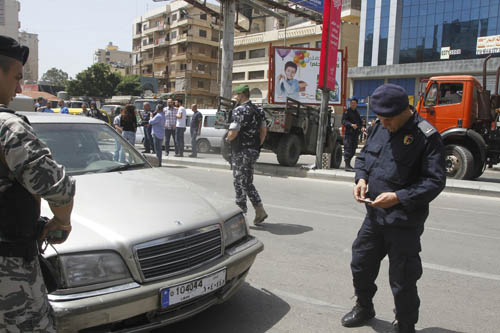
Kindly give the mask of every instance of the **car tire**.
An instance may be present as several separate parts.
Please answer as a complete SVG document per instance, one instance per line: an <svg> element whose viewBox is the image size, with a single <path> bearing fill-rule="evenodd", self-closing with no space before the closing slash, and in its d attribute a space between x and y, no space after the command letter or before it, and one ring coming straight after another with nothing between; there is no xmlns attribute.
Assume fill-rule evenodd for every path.
<svg viewBox="0 0 500 333"><path fill-rule="evenodd" d="M211 149L211 146L208 140L206 139L199 139L197 142L197 149L198 153L209 153Z"/></svg>
<svg viewBox="0 0 500 333"><path fill-rule="evenodd" d="M298 136L294 134L282 137L278 145L277 152L277 158L280 165L287 166L295 166L300 156L301 152L301 142Z"/></svg>
<svg viewBox="0 0 500 333"><path fill-rule="evenodd" d="M336 142L333 150L331 154L330 164L330 168L336 169L340 168L342 161L343 154L342 147L340 144L341 143Z"/></svg>
<svg viewBox="0 0 500 333"><path fill-rule="evenodd" d="M458 145L451 144L446 146L445 151L446 149L446 171L447 177L464 180L468 180L473 178L474 172L474 162L472 153L466 148L462 146Z"/></svg>

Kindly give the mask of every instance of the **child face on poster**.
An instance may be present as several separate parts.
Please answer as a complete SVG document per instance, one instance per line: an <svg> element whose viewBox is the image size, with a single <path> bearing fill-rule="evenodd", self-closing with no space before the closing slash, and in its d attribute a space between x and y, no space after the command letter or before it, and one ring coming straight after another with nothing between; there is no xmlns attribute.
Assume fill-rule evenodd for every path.
<svg viewBox="0 0 500 333"><path fill-rule="evenodd" d="M291 66L289 66L285 68L285 75L287 80L293 80L295 75L297 71L297 69Z"/></svg>

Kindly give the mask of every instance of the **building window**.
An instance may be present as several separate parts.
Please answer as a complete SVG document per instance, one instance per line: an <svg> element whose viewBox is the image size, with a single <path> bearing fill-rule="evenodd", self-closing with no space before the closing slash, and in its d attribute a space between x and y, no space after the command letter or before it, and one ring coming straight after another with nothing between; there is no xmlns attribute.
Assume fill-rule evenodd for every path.
<svg viewBox="0 0 500 333"><path fill-rule="evenodd" d="M387 56L388 36L389 22L390 4L390 0L382 0L381 16L380 21L380 31L379 42L378 61L378 65L386 65L387 61Z"/></svg>
<svg viewBox="0 0 500 333"><path fill-rule="evenodd" d="M261 98L262 100L262 94L261 90L257 88L252 88L250 92L250 98L252 99L259 100L259 103Z"/></svg>
<svg viewBox="0 0 500 333"><path fill-rule="evenodd" d="M233 56L233 60L242 60L246 59L246 51L241 51L239 52L235 52Z"/></svg>
<svg viewBox="0 0 500 333"><path fill-rule="evenodd" d="M203 20L207 20L207 14L206 13L202 13L201 15L200 13L200 19Z"/></svg>
<svg viewBox="0 0 500 333"><path fill-rule="evenodd" d="M249 59L258 58L266 57L265 56L265 49L257 49L253 50L250 50L249 53Z"/></svg>
<svg viewBox="0 0 500 333"><path fill-rule="evenodd" d="M218 55L218 48L213 48L211 52L211 58L216 59L217 59Z"/></svg>
<svg viewBox="0 0 500 333"><path fill-rule="evenodd" d="M375 7L375 0L367 0L366 24L365 33L364 39L365 39L363 66L371 66L372 53L373 41L374 21Z"/></svg>
<svg viewBox="0 0 500 333"><path fill-rule="evenodd" d="M292 47L296 47L309 48L309 45L311 44L307 43L300 43L296 44L291 44Z"/></svg>
<svg viewBox="0 0 500 333"><path fill-rule="evenodd" d="M204 81L200 81L199 79L198 84L198 88L202 88L203 90L204 86Z"/></svg>
<svg viewBox="0 0 500 333"><path fill-rule="evenodd" d="M260 70L262 71L250 71L249 74L249 80L265 79L264 78L264 70Z"/></svg>
<svg viewBox="0 0 500 333"><path fill-rule="evenodd" d="M173 21L176 21L177 19L177 14L173 14L171 17L172 22Z"/></svg>
<svg viewBox="0 0 500 333"><path fill-rule="evenodd" d="M203 73L205 73L206 65L204 64L198 64L197 68L198 70L199 71Z"/></svg>
<svg viewBox="0 0 500 333"><path fill-rule="evenodd" d="M245 72L237 72L232 74L233 78L232 77L233 81L241 81L245 80Z"/></svg>
<svg viewBox="0 0 500 333"><path fill-rule="evenodd" d="M170 34L170 39L175 39L177 36L177 31L172 31Z"/></svg>
<svg viewBox="0 0 500 333"><path fill-rule="evenodd" d="M185 71L187 69L187 65L185 64L180 64L180 69L181 71Z"/></svg>
<svg viewBox="0 0 500 333"><path fill-rule="evenodd" d="M316 41L315 44L316 49L317 48L321 48L321 41Z"/></svg>
<svg viewBox="0 0 500 333"><path fill-rule="evenodd" d="M205 30L200 29L199 32L199 36L203 38L206 38L207 36L207 31Z"/></svg>

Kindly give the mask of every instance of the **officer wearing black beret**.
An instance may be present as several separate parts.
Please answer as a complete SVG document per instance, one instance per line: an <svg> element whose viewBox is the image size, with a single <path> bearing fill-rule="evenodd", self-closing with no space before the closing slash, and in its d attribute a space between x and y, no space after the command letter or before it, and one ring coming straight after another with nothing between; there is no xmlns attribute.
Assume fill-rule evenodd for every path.
<svg viewBox="0 0 500 333"><path fill-rule="evenodd" d="M351 165L351 160L355 155L358 144L358 139L362 126L362 121L359 112L357 111L358 99L353 97L350 101L350 107L343 113L342 118L342 124L345 128L344 143L344 150L345 170L350 172L354 171Z"/></svg>
<svg viewBox="0 0 500 333"><path fill-rule="evenodd" d="M366 205L367 212L363 223L353 244L351 268L357 302L353 309L342 318L342 325L348 327L360 326L375 316L372 300L377 289L375 281L379 271L381 261L387 254L389 258L389 281L394 296L396 317L395 328L396 332L415 332L414 326L417 321L420 302L416 284L422 273L422 266L419 254L421 250L420 237L424 229L424 223L429 213L429 203L445 188L445 156L443 143L439 132L410 107L407 93L402 87L392 84L384 84L376 89L370 98L370 107L377 115L378 119L364 147L355 162L355 186L353 192L355 200Z"/></svg>

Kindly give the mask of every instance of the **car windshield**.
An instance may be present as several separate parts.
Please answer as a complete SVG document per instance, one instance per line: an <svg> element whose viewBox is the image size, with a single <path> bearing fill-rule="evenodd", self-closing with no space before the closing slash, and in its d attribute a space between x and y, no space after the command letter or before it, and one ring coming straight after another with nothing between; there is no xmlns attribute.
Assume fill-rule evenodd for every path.
<svg viewBox="0 0 500 333"><path fill-rule="evenodd" d="M83 102L77 101L79 102L71 102L67 104L69 104L68 107L71 108L82 108L82 106L84 102Z"/></svg>
<svg viewBox="0 0 500 333"><path fill-rule="evenodd" d="M117 171L136 168L149 168L149 165L139 152L138 152L110 127L104 124L47 123L33 123L32 125L41 140L46 143L49 147L55 160L59 163L66 167L66 171L71 175L75 175L89 173L97 173Z"/></svg>

